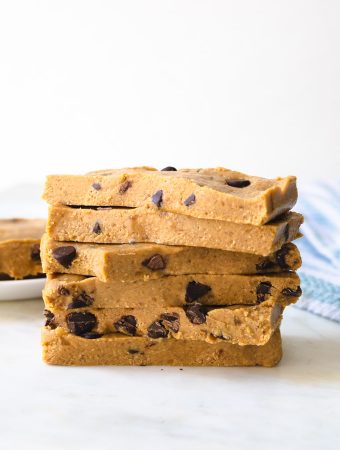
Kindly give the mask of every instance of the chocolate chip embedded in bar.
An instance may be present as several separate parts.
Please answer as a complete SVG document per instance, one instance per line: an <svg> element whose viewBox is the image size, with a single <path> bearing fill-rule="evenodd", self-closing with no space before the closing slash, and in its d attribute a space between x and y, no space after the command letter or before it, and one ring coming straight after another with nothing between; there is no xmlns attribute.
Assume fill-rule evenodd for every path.
<svg viewBox="0 0 340 450"><path fill-rule="evenodd" d="M170 276L146 281L137 281L133 283L118 281L103 282L94 277L88 278L75 275L48 275L43 294L46 306L67 309L90 306L98 308L127 307L142 307L151 308L159 306L180 306L186 304L200 303L204 305L217 305L250 304L254 305L264 302L268 304L279 303L285 305L296 302L301 294L299 277L294 273L272 275L188 275ZM189 286L195 286L194 291ZM64 292L69 292L65 296Z"/></svg>
<svg viewBox="0 0 340 450"><path fill-rule="evenodd" d="M40 255L40 240L45 228L45 221L38 219L5 219L0 221L0 269L1 279L5 280L18 279L25 279L38 277L42 277L42 269Z"/></svg>
<svg viewBox="0 0 340 450"><path fill-rule="evenodd" d="M76 249L78 257L74 259L70 268L66 268L58 263L53 256L53 251L60 246L64 246L68 243L55 241L46 235L42 239L41 248L44 270L49 273L68 273L97 276L100 281L129 281L148 280L163 277L169 275L177 275L194 273L199 274L237 274L272 273L298 269L301 265L301 258L297 248L293 243L286 244L277 252L265 257L245 253L231 252L216 249L182 246L172 246L153 244L135 244L107 245L80 243L71 243Z"/></svg>
<svg viewBox="0 0 340 450"><path fill-rule="evenodd" d="M292 176L284 178L268 179L246 175L241 173L222 168L210 169L182 169L178 170L169 166L160 171L146 167L93 172L86 175L52 175L47 178L44 195L47 202L53 205L113 206L134 207L147 206L174 213L187 215L198 218L220 220L257 225L262 225L290 210L296 202L297 198L296 179Z"/></svg>
<svg viewBox="0 0 340 450"><path fill-rule="evenodd" d="M145 308L88 308L84 311L71 312L57 309L49 309L54 315L54 323L72 333L78 335L93 331L101 334L114 333L125 335L147 337L153 339L173 338L183 340L203 340L213 344L222 339L234 344L243 345L264 345L270 338L280 324L283 307L278 304L268 306L263 304L254 306L246 306L214 307L208 308L196 303L181 307L155 307L151 309Z"/></svg>
<svg viewBox="0 0 340 450"><path fill-rule="evenodd" d="M281 339L279 330L277 330L267 343L261 346L238 346L222 340L214 345L203 341L167 339L155 339L151 341L149 338L127 336L114 334L101 336L94 339L88 338L89 332L82 336L74 335L61 328L53 330L46 328L42 332L43 358L46 363L58 365L128 365L144 366L149 365L184 366L259 366L272 367L280 361L282 354Z"/></svg>
<svg viewBox="0 0 340 450"><path fill-rule="evenodd" d="M146 242L180 246L194 246L249 253L266 256L280 249L282 245L299 237L299 228L303 221L303 216L297 213L291 212L268 224L260 226L196 218L179 214L163 212L158 209L139 208L133 209L105 209L97 210L80 208L76 209L65 206L54 206L49 208L47 231L52 238L61 241L70 241L96 243L113 244ZM96 221L100 222L102 230L101 234L95 234L91 231L93 225Z"/></svg>

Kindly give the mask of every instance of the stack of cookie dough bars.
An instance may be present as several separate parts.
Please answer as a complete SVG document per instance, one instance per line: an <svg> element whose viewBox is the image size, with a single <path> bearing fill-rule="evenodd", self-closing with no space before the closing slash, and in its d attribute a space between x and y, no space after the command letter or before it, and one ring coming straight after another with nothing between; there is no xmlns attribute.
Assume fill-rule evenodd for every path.
<svg viewBox="0 0 340 450"><path fill-rule="evenodd" d="M44 220L38 219L30 219L15 218L11 219L4 219L0 220L0 281L22 279L38 278L43 277L40 255L40 240L44 232L46 224Z"/></svg>
<svg viewBox="0 0 340 450"><path fill-rule="evenodd" d="M49 176L46 182L44 197L50 205L47 229L41 245L43 268L48 275L44 295L46 323L42 333L43 357L47 363L66 365L117 365L274 366L282 357L280 324L284 308L297 300L301 293L299 278L295 271L302 265L299 251L292 241L300 236L299 228L304 218L300 214L290 211L297 199L295 176L273 180L250 176L222 168L212 169L177 169L168 167L160 171L145 167L139 168L93 172L82 176L75 175Z"/></svg>

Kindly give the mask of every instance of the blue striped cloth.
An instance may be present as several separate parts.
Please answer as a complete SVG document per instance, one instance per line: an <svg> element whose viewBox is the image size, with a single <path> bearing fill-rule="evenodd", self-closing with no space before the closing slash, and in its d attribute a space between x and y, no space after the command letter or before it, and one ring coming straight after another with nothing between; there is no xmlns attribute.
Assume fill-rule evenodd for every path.
<svg viewBox="0 0 340 450"><path fill-rule="evenodd" d="M302 230L304 237L296 242L302 254L303 265L299 272L303 292L303 296L298 302L296 306L340 323L340 181L320 181L299 190L299 199L296 210L304 214L305 220Z"/></svg>

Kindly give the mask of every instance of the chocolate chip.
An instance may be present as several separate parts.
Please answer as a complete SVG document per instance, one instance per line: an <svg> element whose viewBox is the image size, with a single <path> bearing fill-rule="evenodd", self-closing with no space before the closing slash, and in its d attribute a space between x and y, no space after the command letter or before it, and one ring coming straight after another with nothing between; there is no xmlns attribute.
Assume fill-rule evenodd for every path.
<svg viewBox="0 0 340 450"><path fill-rule="evenodd" d="M196 324L202 324L206 322L206 316L203 308L201 304L197 303L195 304L189 305L184 307L185 312L187 316L191 323Z"/></svg>
<svg viewBox="0 0 340 450"><path fill-rule="evenodd" d="M265 259L257 264L256 265L256 270L259 272L269 271L274 269L276 265L274 262L268 259Z"/></svg>
<svg viewBox="0 0 340 450"><path fill-rule="evenodd" d="M137 349L131 349L133 348L129 349L128 348L128 353L131 354L137 354L141 352Z"/></svg>
<svg viewBox="0 0 340 450"><path fill-rule="evenodd" d="M94 226L92 231L96 234L101 234L102 232L101 226L100 226L99 222L96 222Z"/></svg>
<svg viewBox="0 0 340 450"><path fill-rule="evenodd" d="M163 171L177 171L177 170L176 168L171 166L168 166L160 170Z"/></svg>
<svg viewBox="0 0 340 450"><path fill-rule="evenodd" d="M277 263L282 270L286 270L290 269L290 267L287 262L286 260L286 256L289 252L289 248L288 246L284 246L279 250L277 251L275 256L276 260Z"/></svg>
<svg viewBox="0 0 340 450"><path fill-rule="evenodd" d="M241 179L230 179L226 180L225 184L229 185L229 186L238 188L242 188L246 187L250 185L250 181L249 180Z"/></svg>
<svg viewBox="0 0 340 450"><path fill-rule="evenodd" d="M91 306L93 304L94 300L94 298L90 296L83 291L76 297L73 300L68 306L67 309L73 309Z"/></svg>
<svg viewBox="0 0 340 450"><path fill-rule="evenodd" d="M161 322L164 327L176 333L179 331L180 325L180 319L178 314L176 313L163 313L165 314L161 314Z"/></svg>
<svg viewBox="0 0 340 450"><path fill-rule="evenodd" d="M101 184L99 183L93 183L92 186L94 189L98 191L101 190Z"/></svg>
<svg viewBox="0 0 340 450"><path fill-rule="evenodd" d="M163 192L162 190L158 190L152 197L152 201L157 207L161 207L163 200Z"/></svg>
<svg viewBox="0 0 340 450"><path fill-rule="evenodd" d="M97 324L97 320L95 315L89 312L74 312L68 314L66 318L67 324L70 332L77 335L83 335L88 332L91 332Z"/></svg>
<svg viewBox="0 0 340 450"><path fill-rule="evenodd" d="M46 309L44 311L44 315L46 319L45 324L45 326L49 326L50 328L55 329L56 328L55 319L55 315L50 311Z"/></svg>
<svg viewBox="0 0 340 450"><path fill-rule="evenodd" d="M103 333L101 333L90 331L92 332L87 332L80 335L80 337L87 339L97 339L102 337L103 335Z"/></svg>
<svg viewBox="0 0 340 450"><path fill-rule="evenodd" d="M52 254L55 260L65 268L69 268L71 265L76 256L76 248L72 246L64 246L53 249Z"/></svg>
<svg viewBox="0 0 340 450"><path fill-rule="evenodd" d="M192 281L187 284L185 300L188 302L192 302L202 297L210 291L211 291L211 287L207 285L205 285L195 281Z"/></svg>
<svg viewBox="0 0 340 450"><path fill-rule="evenodd" d="M260 282L256 288L257 300L258 303L261 303L267 299L265 298L267 294L270 294L270 292L272 285L270 282Z"/></svg>
<svg viewBox="0 0 340 450"><path fill-rule="evenodd" d="M58 295L63 296L68 296L70 295L70 291L66 288L63 286L59 286L57 290L58 294Z"/></svg>
<svg viewBox="0 0 340 450"><path fill-rule="evenodd" d="M39 244L35 244L32 246L31 253L31 259L34 261L40 262L41 261L40 254L40 246Z"/></svg>
<svg viewBox="0 0 340 450"><path fill-rule="evenodd" d="M118 321L113 324L116 330L121 333L132 336L136 336L137 327L137 323L136 318L132 315L126 315L121 317Z"/></svg>
<svg viewBox="0 0 340 450"><path fill-rule="evenodd" d="M148 337L152 338L153 339L163 338L167 337L169 332L168 331L163 325L161 321L154 321L148 328Z"/></svg>
<svg viewBox="0 0 340 450"><path fill-rule="evenodd" d="M187 206L189 206L195 203L196 199L195 195L193 194L192 194L184 201L184 205Z"/></svg>
<svg viewBox="0 0 340 450"><path fill-rule="evenodd" d="M291 288L285 288L282 290L282 294L285 296L290 297L297 297L301 296L302 292L301 288L299 285L295 290Z"/></svg>
<svg viewBox="0 0 340 450"><path fill-rule="evenodd" d="M142 265L148 268L153 271L162 270L166 267L166 263L163 257L159 254L156 254L145 260L142 263Z"/></svg>
<svg viewBox="0 0 340 450"><path fill-rule="evenodd" d="M119 188L119 194L123 194L132 186L132 182L127 180L121 184Z"/></svg>
<svg viewBox="0 0 340 450"><path fill-rule="evenodd" d="M0 281L6 281L13 280L14 278L5 273L0 273Z"/></svg>

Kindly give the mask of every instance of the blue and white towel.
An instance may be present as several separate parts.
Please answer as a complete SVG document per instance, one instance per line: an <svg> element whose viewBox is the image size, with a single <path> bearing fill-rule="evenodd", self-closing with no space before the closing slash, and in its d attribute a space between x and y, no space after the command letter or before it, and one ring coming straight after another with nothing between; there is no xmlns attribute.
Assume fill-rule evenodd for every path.
<svg viewBox="0 0 340 450"><path fill-rule="evenodd" d="M303 292L303 296L298 302L296 306L340 323L340 180L336 181L321 181L300 189L299 198L296 210L304 214L305 220L302 230L304 237L296 242L302 254L303 265L299 272Z"/></svg>

